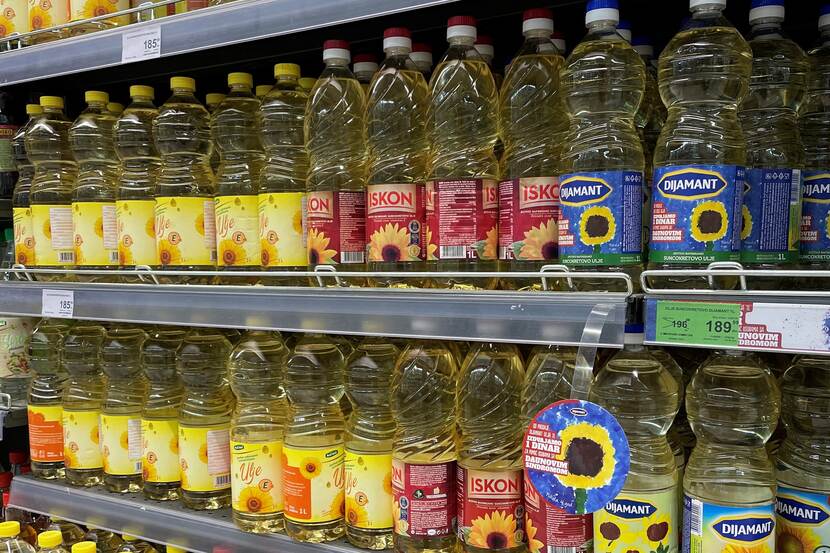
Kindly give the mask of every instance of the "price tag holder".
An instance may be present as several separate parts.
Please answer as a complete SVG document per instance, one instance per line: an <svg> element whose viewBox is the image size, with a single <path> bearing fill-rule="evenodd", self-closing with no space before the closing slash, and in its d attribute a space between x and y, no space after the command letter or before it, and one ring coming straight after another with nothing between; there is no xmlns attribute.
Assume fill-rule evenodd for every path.
<svg viewBox="0 0 830 553"><path fill-rule="evenodd" d="M56 318L72 318L74 314L74 291L44 289L42 292L42 316Z"/></svg>
<svg viewBox="0 0 830 553"><path fill-rule="evenodd" d="M153 26L122 34L122 63L133 62L148 59L159 58L161 54L162 39L160 26Z"/></svg>
<svg viewBox="0 0 830 553"><path fill-rule="evenodd" d="M647 340L664 343L720 347L737 347L739 343L739 334L741 327L741 303L722 303L690 301L653 300L649 298L647 308Z"/></svg>

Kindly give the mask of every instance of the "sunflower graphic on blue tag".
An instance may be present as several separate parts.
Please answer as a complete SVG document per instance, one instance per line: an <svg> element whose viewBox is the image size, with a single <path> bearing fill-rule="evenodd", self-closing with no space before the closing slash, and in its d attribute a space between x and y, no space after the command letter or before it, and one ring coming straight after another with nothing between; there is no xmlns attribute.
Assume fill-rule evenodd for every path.
<svg viewBox="0 0 830 553"><path fill-rule="evenodd" d="M629 471L629 446L623 430L612 414L598 405L584 400L564 400L553 404L540 411L530 423L526 432L523 452L526 472L530 481L545 501L571 514L588 514L599 510L620 493Z"/></svg>

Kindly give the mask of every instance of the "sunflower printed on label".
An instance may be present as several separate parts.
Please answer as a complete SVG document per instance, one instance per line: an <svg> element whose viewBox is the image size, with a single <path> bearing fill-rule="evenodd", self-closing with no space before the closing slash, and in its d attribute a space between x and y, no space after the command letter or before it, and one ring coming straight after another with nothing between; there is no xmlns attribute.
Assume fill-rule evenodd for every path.
<svg viewBox="0 0 830 553"><path fill-rule="evenodd" d="M366 190L366 239L369 262L382 262L389 263L421 261L425 259L426 251L423 246L425 235L425 200L423 184L407 183L409 184L369 184Z"/></svg>
<svg viewBox="0 0 830 553"><path fill-rule="evenodd" d="M791 488L779 485L777 489L776 508L776 541L779 552L785 553L789 551L819 552L830 551L830 495Z"/></svg>
<svg viewBox="0 0 830 553"><path fill-rule="evenodd" d="M259 237L257 196L249 195L239 196L216 196L215 201L215 208L217 247L217 263L218 267L241 266L250 267L259 266L261 259Z"/></svg>
<svg viewBox="0 0 830 553"><path fill-rule="evenodd" d="M350 526L362 529L389 529L393 528L392 503L392 454L368 454L346 451L345 464L345 521Z"/></svg>
<svg viewBox="0 0 830 553"><path fill-rule="evenodd" d="M259 234L261 257L260 262L261 266L266 268L277 267L305 267L307 263L307 254L303 229L303 204L306 193L298 192L287 192L283 193L261 193L258 198Z"/></svg>
<svg viewBox="0 0 830 553"><path fill-rule="evenodd" d="M489 179L469 179L467 180L430 181L426 185L426 229L427 260L466 259L497 260L498 256L498 187L496 181Z"/></svg>
<svg viewBox="0 0 830 553"><path fill-rule="evenodd" d="M499 550L517 547L524 542L524 509L522 501L522 470L502 471L484 471L457 466L457 483L458 537L464 543L478 548Z"/></svg>
<svg viewBox="0 0 830 553"><path fill-rule="evenodd" d="M100 421L100 410L73 411L64 410L62 417L64 452L64 462L67 469L99 469L103 467L103 461L101 450L99 425Z"/></svg>
<svg viewBox="0 0 830 553"><path fill-rule="evenodd" d="M124 266L142 265L153 266L158 264L158 253L156 248L155 217L155 202L151 200L116 200L116 211L118 230L118 249L119 265Z"/></svg>
<svg viewBox="0 0 830 553"><path fill-rule="evenodd" d="M29 7L28 11L30 31L45 29L55 26L64 24L69 22L69 3L65 0L28 0Z"/></svg>
<svg viewBox="0 0 830 553"><path fill-rule="evenodd" d="M27 266L34 266L35 262L35 247L31 208L13 207L13 214L14 235L15 251L15 263Z"/></svg>
<svg viewBox="0 0 830 553"><path fill-rule="evenodd" d="M27 0L0 0L0 37L10 36L12 33L19 34L25 33L30 31L28 15L28 4Z"/></svg>
<svg viewBox="0 0 830 553"><path fill-rule="evenodd" d="M102 414L100 420L101 448L104 472L113 475L137 475L142 473L142 453L141 422L140 418L133 417L126 415L112 415Z"/></svg>
<svg viewBox="0 0 830 553"><path fill-rule="evenodd" d="M297 522L316 523L332 522L343 518L345 514L345 452L341 444L324 449L309 449L297 448L283 445L283 476L284 512L286 519Z"/></svg>
<svg viewBox="0 0 830 553"><path fill-rule="evenodd" d="M144 482L157 483L164 483L179 482L180 478L179 447L178 442L178 424L176 420L170 419L163 419L157 420L141 419L142 437L142 474Z"/></svg>
<svg viewBox="0 0 830 553"><path fill-rule="evenodd" d="M75 253L73 239L73 230L72 209L70 205L38 204L31 206L35 257L38 266L49 266L72 265L75 260Z"/></svg>
<svg viewBox="0 0 830 553"><path fill-rule="evenodd" d="M550 547L555 551L567 551L573 553L593 553L593 514L580 515L568 513L556 507L542 498L525 473L524 478L524 497L526 542L530 553L548 552Z"/></svg>
<svg viewBox="0 0 830 553"><path fill-rule="evenodd" d="M602 509L594 513L594 537L597 549L605 553L626 553L644 544L648 551L658 551L662 553L678 553L677 537L678 533L678 491L676 486L662 492L633 494L622 492Z"/></svg>
<svg viewBox="0 0 830 553"><path fill-rule="evenodd" d="M230 459L230 440L229 425L202 427L186 427L179 424L179 455L181 487L184 491L205 492L224 490L231 488Z"/></svg>
<svg viewBox="0 0 830 553"><path fill-rule="evenodd" d="M683 540L683 553L706 553L710 552L733 553L774 553L776 549L776 528L774 503L770 503L751 507L737 507L713 504L685 495L684 499Z"/></svg>
<svg viewBox="0 0 830 553"><path fill-rule="evenodd" d="M114 265L119 263L116 206L114 202L77 202L72 204L74 236L75 263L80 266L99 266Z"/></svg>
<svg viewBox="0 0 830 553"><path fill-rule="evenodd" d="M560 214L560 187L558 177L535 177L509 180L499 183L499 260L555 260L558 256L558 222Z"/></svg>
<svg viewBox="0 0 830 553"><path fill-rule="evenodd" d="M63 407L50 405L44 406L28 404L28 421L30 456L33 461L40 462L58 462L63 461L64 457L62 418Z"/></svg>
<svg viewBox="0 0 830 553"><path fill-rule="evenodd" d="M282 469L282 442L278 441L253 443L231 441L232 507L235 511L256 514L270 514L283 512Z"/></svg>
<svg viewBox="0 0 830 553"><path fill-rule="evenodd" d="M129 0L69 0L72 21L84 20L94 17L108 14L131 8ZM122 17L113 18L106 20L112 23L116 23L119 25L124 25L129 23L129 16L120 16Z"/></svg>
<svg viewBox="0 0 830 553"><path fill-rule="evenodd" d="M366 200L364 192L348 191L334 192L333 191L309 192L306 201L306 211L308 231L307 238L308 265L343 264L365 263L365 228Z"/></svg>
<svg viewBox="0 0 830 553"><path fill-rule="evenodd" d="M161 266L187 266L214 265L216 261L216 236L214 202L212 198L189 197L157 197L155 201L155 223L157 255Z"/></svg>
<svg viewBox="0 0 830 553"><path fill-rule="evenodd" d="M393 510L394 532L402 536L438 538L449 536L453 534L456 521L456 462L433 464L412 464L393 458L392 472Z"/></svg>
<svg viewBox="0 0 830 553"><path fill-rule="evenodd" d="M802 196L803 200L800 233L800 258L805 261L812 262L825 262L830 260L830 171L805 171L802 188Z"/></svg>

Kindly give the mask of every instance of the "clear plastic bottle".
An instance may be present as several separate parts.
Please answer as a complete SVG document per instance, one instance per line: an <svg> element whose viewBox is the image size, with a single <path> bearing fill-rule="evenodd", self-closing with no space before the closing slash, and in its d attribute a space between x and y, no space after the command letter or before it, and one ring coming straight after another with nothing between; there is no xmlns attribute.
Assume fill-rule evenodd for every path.
<svg viewBox="0 0 830 553"><path fill-rule="evenodd" d="M392 548L393 515L392 510L392 443L395 431L395 424L389 402L390 382L400 351L396 345L383 337L367 337L361 341L348 361L345 382L345 390L354 408L346 423L345 460L346 484L345 488L346 502L345 512L346 532L349 542L358 547L375 550Z"/></svg>
<svg viewBox="0 0 830 553"><path fill-rule="evenodd" d="M285 528L288 535L297 540L315 543L331 541L344 536L345 487L345 423L339 402L344 392L345 359L336 342L329 337L319 334L305 334L296 345L286 367L285 387L290 401L284 443L283 489L285 504ZM310 488L306 479L312 479Z"/></svg>
<svg viewBox="0 0 830 553"><path fill-rule="evenodd" d="M9 553L35 553L36 549L31 545L19 537L21 530L21 526L19 522L15 521L0 522L0 550Z"/></svg>
<svg viewBox="0 0 830 553"><path fill-rule="evenodd" d="M713 353L697 371L687 390L686 402L689 421L698 441L690 457L684 476L684 514L683 551L719 551L728 544L751 543L753 547L775 551L775 530L774 526L776 485L774 470L764 446L776 427L780 410L780 393L775 379L756 356L739 351L724 351Z"/></svg>
<svg viewBox="0 0 830 553"><path fill-rule="evenodd" d="M567 45L564 33L555 30L551 37L553 43L561 55L565 56L567 51Z"/></svg>
<svg viewBox="0 0 830 553"><path fill-rule="evenodd" d="M348 67L350 57L349 42L330 39L324 43L323 59L326 66L314 86L307 105L305 121L305 134L310 166L307 183L307 248L309 270L318 265L336 264L344 270L362 270L365 266L365 193L366 175L365 96L360 84ZM346 282L360 284L360 278Z"/></svg>
<svg viewBox="0 0 830 553"><path fill-rule="evenodd" d="M502 271L537 271L546 263L554 263L558 257L558 229L559 207L558 180L562 142L568 125L559 84L560 72L564 64L562 54L550 40L554 25L552 13L547 9L533 9L524 11L522 29L525 40L512 62L501 87L499 111L504 153L501 159L502 180L499 184L499 256ZM502 287L542 289L541 281L528 279L504 279Z"/></svg>
<svg viewBox="0 0 830 553"><path fill-rule="evenodd" d="M88 527L88 530L84 537L85 542L80 542L73 546L73 553L75 553L74 548L81 543L93 543L94 548L91 553L115 553L120 545L124 542L118 535L108 530L98 528Z"/></svg>
<svg viewBox="0 0 830 553"><path fill-rule="evenodd" d="M645 87L645 67L639 56L617 30L619 15L617 0L590 0L587 5L585 20L589 32L566 60L561 83L567 110L571 118L562 153L562 173L560 184L561 217L559 223L559 252L562 263L576 270L619 271L629 274L636 283L643 263L641 222L644 160L641 142L634 123L634 117L643 99ZM580 289L618 291L625 288L621 281L580 279L576 284Z"/></svg>
<svg viewBox="0 0 830 553"><path fill-rule="evenodd" d="M368 167L366 238L369 271L423 271L427 252L424 246L425 230L425 184L429 152L428 125L429 89L424 77L410 57L411 35L407 28L395 27L384 30L384 50L386 56L369 89L366 114L366 130L369 162ZM372 277L368 280L374 286L399 287L416 287L424 284L417 279L382 277Z"/></svg>
<svg viewBox="0 0 830 553"><path fill-rule="evenodd" d="M57 530L49 530L38 535L38 553L68 553L67 549L64 545L63 537L61 531Z"/></svg>
<svg viewBox="0 0 830 553"><path fill-rule="evenodd" d="M362 53L354 56L353 63L353 73L363 89L364 95L368 96L370 85L375 75L379 71L378 59L376 55L371 53Z"/></svg>
<svg viewBox="0 0 830 553"><path fill-rule="evenodd" d="M659 59L659 84L661 96L668 109L668 118L655 148L652 202L652 219L649 261L652 269L705 268L710 262L739 261L740 249L742 192L744 188L746 156L746 144L739 120L737 107L748 89L752 60L751 47L723 15L727 0L690 0L691 16L662 52ZM662 287L709 287L706 277L674 276L659 280ZM718 288L732 288L737 280L732 276L714 280Z"/></svg>
<svg viewBox="0 0 830 553"><path fill-rule="evenodd" d="M458 371L455 357L445 344L439 341L411 341L398 358L391 380L391 405L396 424L396 430L393 442L393 465L392 476L394 531L393 538L395 550L401 553L450 553L456 550L457 541L455 533L456 501L455 491L456 473L456 415L455 394ZM433 490L430 500L416 492L420 487Z"/></svg>
<svg viewBox="0 0 830 553"><path fill-rule="evenodd" d="M431 45L426 43L413 43L410 57L418 69L424 75L425 80L429 81L433 67L433 54Z"/></svg>
<svg viewBox="0 0 830 553"><path fill-rule="evenodd" d="M477 34L476 19L467 15L449 18L447 32L448 50L434 71L430 82L431 100L430 111L431 181L427 183L427 229L425 241L428 265L433 271L492 271L498 268L498 196L497 183L499 169L494 150L498 137L498 90L489 67L474 47ZM435 278L435 285L445 288L494 288L497 283L495 278Z"/></svg>
<svg viewBox="0 0 830 553"><path fill-rule="evenodd" d="M58 517L52 516L48 529L50 531L57 531L61 534L64 546L70 546L84 539L85 531L77 524L72 522Z"/></svg>
<svg viewBox="0 0 830 553"><path fill-rule="evenodd" d="M63 418L65 478L72 485L88 487L100 484L103 479L103 461L101 453L99 426L103 401L105 381L101 366L101 349L105 332L102 326L93 322L79 321L68 332L63 344L63 366L70 376L65 384L63 394Z"/></svg>
<svg viewBox="0 0 830 553"><path fill-rule="evenodd" d="M302 77L298 79L298 83L299 89L309 94L311 93L316 82L317 78L307 77Z"/></svg>
<svg viewBox="0 0 830 553"><path fill-rule="evenodd" d="M230 384L237 400L231 423L232 504L234 523L244 531L259 533L280 532L284 526L281 464L287 405L283 381L286 363L289 353L279 333L262 331L248 331L230 355L229 372Z"/></svg>
<svg viewBox="0 0 830 553"><path fill-rule="evenodd" d="M494 67L495 51L493 37L489 35L483 35L479 34L476 39L474 46L476 50L489 67L493 75L497 90L500 90L503 82L504 76L499 70Z"/></svg>
<svg viewBox="0 0 830 553"><path fill-rule="evenodd" d="M124 542L117 551L117 553L159 553L158 549L148 542L131 535L126 534L122 535Z"/></svg>
<svg viewBox="0 0 830 553"><path fill-rule="evenodd" d="M34 173L34 166L27 155L25 143L25 136L34 125L36 120L43 112L43 108L38 104L26 104L26 112L29 118L26 124L19 128L12 139L12 150L18 175L18 179L13 192L12 199L15 252L15 263L31 267L34 263L34 240L30 200L30 194Z"/></svg>

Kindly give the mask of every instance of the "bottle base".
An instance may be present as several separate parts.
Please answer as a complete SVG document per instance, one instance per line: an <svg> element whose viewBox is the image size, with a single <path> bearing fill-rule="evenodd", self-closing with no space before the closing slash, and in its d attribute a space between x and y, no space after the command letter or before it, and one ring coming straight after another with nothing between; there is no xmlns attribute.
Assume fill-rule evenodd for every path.
<svg viewBox="0 0 830 553"><path fill-rule="evenodd" d="M321 543L333 541L342 538L345 534L345 526L342 519L331 522L314 524L310 523L298 523L285 519L285 531L288 536L299 541L311 543Z"/></svg>
<svg viewBox="0 0 830 553"><path fill-rule="evenodd" d="M63 462L43 462L31 461L31 471L33 476L40 479L47 480L61 479L65 478L65 468Z"/></svg>
<svg viewBox="0 0 830 553"><path fill-rule="evenodd" d="M455 535L440 537L415 539L417 538L406 537L395 534L393 535L394 550L398 553L455 553L458 545L457 540Z"/></svg>
<svg viewBox="0 0 830 553"><path fill-rule="evenodd" d="M91 487L99 485L103 482L103 469L73 469L65 468L65 479L68 484L80 487Z"/></svg>
<svg viewBox="0 0 830 553"><path fill-rule="evenodd" d="M348 541L353 545L360 548L372 550L383 550L391 548L393 545L392 528L386 529L373 530L356 528L346 525L346 536Z"/></svg>
<svg viewBox="0 0 830 553"><path fill-rule="evenodd" d="M103 486L109 491L115 493L135 493L141 491L143 482L141 475L113 475L105 473L103 477Z"/></svg>
<svg viewBox="0 0 830 553"><path fill-rule="evenodd" d="M182 490L181 496L182 502L186 508L194 510L216 510L229 507L231 502L230 493L230 489L217 492L197 492Z"/></svg>
<svg viewBox="0 0 830 553"><path fill-rule="evenodd" d="M707 277L703 276L691 276L675 275L657 279L652 278L648 283L651 287L669 289L699 289L730 290L735 289L738 283L738 277L731 276L723 277L712 277L711 287ZM693 269L702 270L707 268L707 264L694 265L653 264L653 263L648 266L648 270L676 270Z"/></svg>
<svg viewBox="0 0 830 553"><path fill-rule="evenodd" d="M234 511L233 516L234 523L241 530L250 533L282 533L284 529L284 520L282 512L263 515L258 515Z"/></svg>
<svg viewBox="0 0 830 553"><path fill-rule="evenodd" d="M155 483L145 482L143 485L143 494L146 498L159 501L173 501L177 500L181 497L180 482L168 483Z"/></svg>

